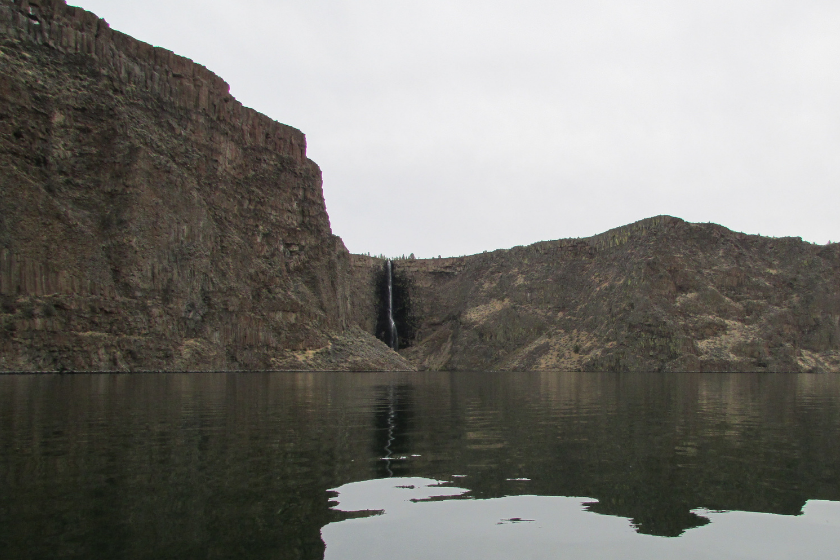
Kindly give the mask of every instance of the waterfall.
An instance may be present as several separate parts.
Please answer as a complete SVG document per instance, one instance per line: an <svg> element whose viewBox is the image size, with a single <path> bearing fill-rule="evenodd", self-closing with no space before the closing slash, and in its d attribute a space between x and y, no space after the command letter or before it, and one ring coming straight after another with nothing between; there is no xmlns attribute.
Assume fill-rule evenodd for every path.
<svg viewBox="0 0 840 560"><path fill-rule="evenodd" d="M388 316L389 340L389 346L394 350L398 350L398 336L395 322L393 316L393 282L392 263L390 259L387 262L387 276L388 298L388 304L387 308Z"/></svg>

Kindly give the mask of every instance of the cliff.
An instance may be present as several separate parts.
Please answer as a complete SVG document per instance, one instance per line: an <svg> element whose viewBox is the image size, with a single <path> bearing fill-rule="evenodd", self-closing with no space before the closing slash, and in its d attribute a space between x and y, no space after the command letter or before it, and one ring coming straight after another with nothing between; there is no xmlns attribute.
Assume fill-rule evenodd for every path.
<svg viewBox="0 0 840 560"><path fill-rule="evenodd" d="M349 255L340 239L332 234L323 198L320 169L307 156L304 134L243 106L230 96L228 85L203 66L110 29L104 20L60 0L0 0L0 313L0 369L6 370L407 369L408 363L350 322Z"/></svg>
<svg viewBox="0 0 840 560"><path fill-rule="evenodd" d="M817 246L795 238L771 238L737 233L715 224L695 224L660 215L589 238L552 241L458 258L396 261L394 269L409 286L418 329L411 346L399 352L424 369L577 370L598 371L840 371L840 245ZM367 257L351 256L355 277L352 289L372 292L379 263Z"/></svg>
<svg viewBox="0 0 840 560"><path fill-rule="evenodd" d="M744 235L713 224L693 224L662 215L588 238L560 240L459 258L397 261L394 268L395 309L401 350L398 355L377 340L385 322L383 260L348 253L340 239L332 234L323 198L320 169L307 158L304 134L243 106L230 96L228 84L204 67L113 30L97 16L59 0L0 0L0 370L413 369L473 369L725 371L840 371L840 246Z"/></svg>

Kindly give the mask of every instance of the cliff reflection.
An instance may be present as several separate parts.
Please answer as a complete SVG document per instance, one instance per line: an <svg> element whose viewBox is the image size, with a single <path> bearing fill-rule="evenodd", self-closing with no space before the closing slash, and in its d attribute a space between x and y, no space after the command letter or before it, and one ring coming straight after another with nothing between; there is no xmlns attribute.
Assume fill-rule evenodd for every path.
<svg viewBox="0 0 840 560"><path fill-rule="evenodd" d="M626 518L591 514L583 507L588 498L525 495L486 499L461 499L467 490L437 480L411 477L371 480L348 484L337 488L334 509L347 512L377 511L377 515L331 523L322 529L327 560L371 560L392 558L396 549L403 560L461 560L466 557L486 560L508 560L512 558L598 560L617 558L624 560L669 560L677 558L738 558L742 560L788 560L796 556L813 560L835 560L840 541L840 502L810 501L799 517L759 513L698 511L707 518L708 526L677 539L656 537L636 532Z"/></svg>
<svg viewBox="0 0 840 560"><path fill-rule="evenodd" d="M656 374L463 374L417 377L413 435L423 443L415 447L424 457L407 462L412 474L447 480L454 474L468 475L456 481L480 499L522 494L549 496L590 496L599 500L590 511L629 518L639 533L672 537L709 522L694 509L753 511L797 516L808 499L840 500L840 385L838 376L723 374L678 375Z"/></svg>
<svg viewBox="0 0 840 560"><path fill-rule="evenodd" d="M0 538L5 558L167 558L241 557L246 549L250 558L322 558L321 526L351 515L330 510L328 489L375 478L417 477L454 482L468 497L489 499L510 496L586 496L598 501L588 506L591 512L629 519L637 532L663 536L691 533L708 518L697 509L798 515L808 499L840 502L840 376L764 374L427 373L404 374L357 373L148 375L0 376Z"/></svg>

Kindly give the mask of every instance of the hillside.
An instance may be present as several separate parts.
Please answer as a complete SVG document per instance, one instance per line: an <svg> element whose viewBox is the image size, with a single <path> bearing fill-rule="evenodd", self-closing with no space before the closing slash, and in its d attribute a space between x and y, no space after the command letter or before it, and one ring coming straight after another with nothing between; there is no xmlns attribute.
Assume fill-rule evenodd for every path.
<svg viewBox="0 0 840 560"><path fill-rule="evenodd" d="M454 369L635 371L840 371L840 245L817 246L796 238L771 238L737 233L715 224L696 224L661 215L589 238L560 240L458 258L396 261L395 272L409 288L416 334L410 345L399 352L423 369ZM382 265L373 258L352 256L356 292L373 284L372 275Z"/></svg>

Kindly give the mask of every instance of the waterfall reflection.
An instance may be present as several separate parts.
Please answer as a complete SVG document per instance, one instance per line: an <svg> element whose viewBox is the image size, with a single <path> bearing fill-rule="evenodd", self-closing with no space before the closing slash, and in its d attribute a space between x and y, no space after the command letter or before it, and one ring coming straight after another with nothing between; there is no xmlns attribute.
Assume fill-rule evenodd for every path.
<svg viewBox="0 0 840 560"><path fill-rule="evenodd" d="M413 411L412 386L405 384L400 385L390 384L386 386L377 387L374 409L373 451L379 454L379 459L376 464L376 477L380 478L396 476L408 476L410 472L409 459L411 453L410 444Z"/></svg>

